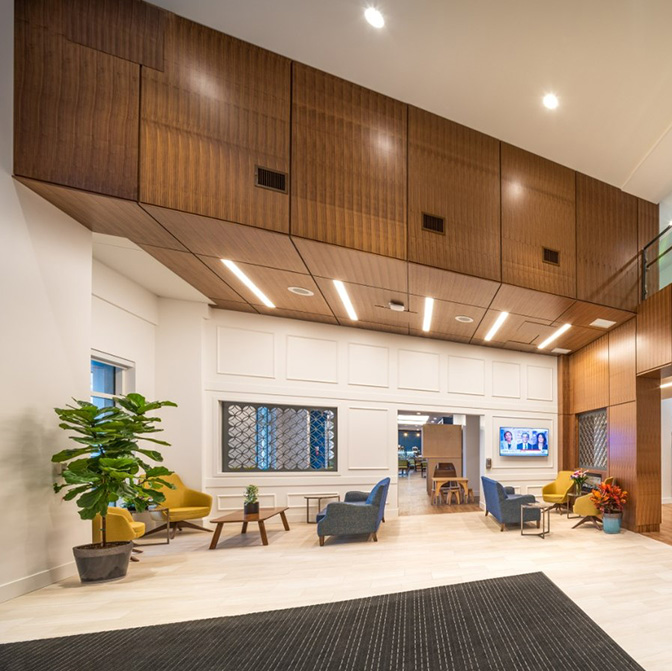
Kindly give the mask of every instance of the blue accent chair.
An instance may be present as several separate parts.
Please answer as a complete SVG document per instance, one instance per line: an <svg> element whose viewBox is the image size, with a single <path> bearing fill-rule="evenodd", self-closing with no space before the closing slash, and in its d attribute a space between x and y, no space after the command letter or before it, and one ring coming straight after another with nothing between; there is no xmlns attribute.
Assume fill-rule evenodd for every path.
<svg viewBox="0 0 672 671"><path fill-rule="evenodd" d="M380 525L384 520L384 511L391 478L385 478L375 485L371 492L351 491L346 493L344 502L337 502L329 503L326 508L317 515L317 530L320 546L324 545L325 536L340 535L369 534L377 543L377 532Z"/></svg>
<svg viewBox="0 0 672 671"><path fill-rule="evenodd" d="M520 508L522 504L535 503L537 499L532 495L516 495L513 487L505 487L500 483L490 478L483 476L481 477L486 508L485 515L491 514L500 524L500 531L504 531L506 524L520 524ZM525 521L535 521L539 524L541 514L539 509L530 509L525 512Z"/></svg>

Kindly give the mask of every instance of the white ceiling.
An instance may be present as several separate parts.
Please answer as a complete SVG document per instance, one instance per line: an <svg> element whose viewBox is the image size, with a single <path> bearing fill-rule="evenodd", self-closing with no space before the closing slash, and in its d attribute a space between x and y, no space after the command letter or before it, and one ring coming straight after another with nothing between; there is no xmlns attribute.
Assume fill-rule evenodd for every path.
<svg viewBox="0 0 672 671"><path fill-rule="evenodd" d="M386 27L379 31L369 26L362 16L367 0L153 0L156 4L199 22L433 112L543 156L658 203L672 188L672 60L670 56L670 27L672 23L672 1L663 0L381 0L377 4L386 18ZM551 90L559 96L561 106L552 113L541 106L541 97Z"/></svg>
<svg viewBox="0 0 672 671"><path fill-rule="evenodd" d="M97 233L93 233L93 257L108 267L127 277L157 296L181 300L210 303L210 299L202 294L138 246L126 238Z"/></svg>

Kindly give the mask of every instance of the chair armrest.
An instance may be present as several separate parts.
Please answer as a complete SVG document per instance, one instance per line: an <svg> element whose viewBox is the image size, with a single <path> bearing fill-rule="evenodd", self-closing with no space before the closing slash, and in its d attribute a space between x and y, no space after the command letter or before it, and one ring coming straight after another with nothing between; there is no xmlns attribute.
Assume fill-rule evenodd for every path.
<svg viewBox="0 0 672 671"><path fill-rule="evenodd" d="M507 495L514 495L515 493L515 488L511 486L505 486L504 489Z"/></svg>
<svg viewBox="0 0 672 671"><path fill-rule="evenodd" d="M378 510L374 505L354 505L344 502L334 502L327 505L325 517L318 524L318 536L366 533L371 533L376 531Z"/></svg>
<svg viewBox="0 0 672 671"><path fill-rule="evenodd" d="M555 492L555 482L552 482L542 487L542 495L545 494L554 494Z"/></svg>
<svg viewBox="0 0 672 671"><path fill-rule="evenodd" d="M518 510L522 504L536 503L535 495L527 494L525 495L514 495L510 496L500 504L503 512L505 511Z"/></svg>
<svg viewBox="0 0 672 671"><path fill-rule="evenodd" d="M366 501L370 493L359 491L349 491L345 493L344 502L353 502L359 502Z"/></svg>
<svg viewBox="0 0 672 671"><path fill-rule="evenodd" d="M187 488L185 491L185 501L191 506L206 506L210 508L212 507L212 496L206 493L191 489Z"/></svg>

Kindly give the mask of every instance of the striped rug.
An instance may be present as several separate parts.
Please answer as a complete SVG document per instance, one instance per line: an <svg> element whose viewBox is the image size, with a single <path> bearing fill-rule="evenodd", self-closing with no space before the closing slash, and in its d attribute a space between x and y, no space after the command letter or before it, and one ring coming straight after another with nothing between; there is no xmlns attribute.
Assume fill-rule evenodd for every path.
<svg viewBox="0 0 672 671"><path fill-rule="evenodd" d="M630 657L541 572L333 603L251 614L0 645L0 668L4 671L160 671L167 670L192 671L446 671L548 671L628 671L642 668ZM146 613L151 613L152 604L148 601Z"/></svg>

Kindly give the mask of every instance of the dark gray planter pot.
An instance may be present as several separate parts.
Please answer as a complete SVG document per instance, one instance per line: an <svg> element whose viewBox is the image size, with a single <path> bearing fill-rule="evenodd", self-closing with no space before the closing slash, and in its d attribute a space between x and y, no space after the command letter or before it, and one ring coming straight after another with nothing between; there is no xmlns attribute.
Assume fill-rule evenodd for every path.
<svg viewBox="0 0 672 671"><path fill-rule="evenodd" d="M259 503L258 501L254 503L244 503L244 514L258 514L259 512Z"/></svg>
<svg viewBox="0 0 672 671"><path fill-rule="evenodd" d="M126 575L133 545L131 541L109 543L103 548L98 545L92 544L74 547L73 552L81 581L86 583L107 581L122 578Z"/></svg>

